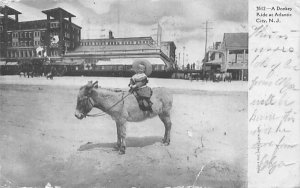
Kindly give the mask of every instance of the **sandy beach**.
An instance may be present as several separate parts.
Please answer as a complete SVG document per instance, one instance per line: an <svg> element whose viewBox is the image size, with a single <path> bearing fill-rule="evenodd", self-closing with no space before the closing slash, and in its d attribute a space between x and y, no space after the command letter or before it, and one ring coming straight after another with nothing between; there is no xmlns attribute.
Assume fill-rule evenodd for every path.
<svg viewBox="0 0 300 188"><path fill-rule="evenodd" d="M150 78L149 87L168 87L173 93L174 101L171 117L172 121L171 142L170 146L164 146L160 143L164 132L164 126L158 117L137 123L127 123L127 149L125 155L120 155L111 149L116 141L116 127L114 121L108 116L89 118L79 120L74 117L76 98L79 88L90 80L98 80L101 87L127 89L129 78L81 77L55 77L53 81L45 78L26 78L15 76L0 76L0 146L0 187L44 187L47 183L59 187L163 187L190 186L194 185L200 187L247 187L247 82L238 81L217 83L198 81L163 79Z"/></svg>

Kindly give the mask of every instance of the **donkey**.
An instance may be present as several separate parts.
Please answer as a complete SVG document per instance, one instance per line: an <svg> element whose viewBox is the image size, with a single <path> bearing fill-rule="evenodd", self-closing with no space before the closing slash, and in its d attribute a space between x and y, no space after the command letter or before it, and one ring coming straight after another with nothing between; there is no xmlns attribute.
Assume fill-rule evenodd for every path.
<svg viewBox="0 0 300 188"><path fill-rule="evenodd" d="M173 99L172 94L168 92L166 88L153 88L153 94L151 100L153 103L152 108L152 112L146 112L141 110L137 101L134 95L126 91L115 91L98 87L98 81L92 83L91 81L85 85L80 88L79 93L77 97L77 104L75 114L75 118L82 119L88 115L88 114L94 107L99 109L111 116L116 123L117 133L117 143L114 149L120 152L118 154L125 154L126 144L125 140L126 138L126 122L137 122L147 120L145 119L154 117L158 115L165 127L165 133L162 142L166 145L170 145L170 133L172 124L170 117L170 111L172 107Z"/></svg>

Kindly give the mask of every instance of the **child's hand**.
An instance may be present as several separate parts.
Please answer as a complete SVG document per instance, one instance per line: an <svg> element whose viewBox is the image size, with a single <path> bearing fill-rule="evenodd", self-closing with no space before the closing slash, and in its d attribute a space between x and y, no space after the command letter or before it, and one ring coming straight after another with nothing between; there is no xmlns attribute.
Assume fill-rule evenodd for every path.
<svg viewBox="0 0 300 188"><path fill-rule="evenodd" d="M133 91L138 87L135 85L131 85L130 88L129 92L132 93L133 93Z"/></svg>

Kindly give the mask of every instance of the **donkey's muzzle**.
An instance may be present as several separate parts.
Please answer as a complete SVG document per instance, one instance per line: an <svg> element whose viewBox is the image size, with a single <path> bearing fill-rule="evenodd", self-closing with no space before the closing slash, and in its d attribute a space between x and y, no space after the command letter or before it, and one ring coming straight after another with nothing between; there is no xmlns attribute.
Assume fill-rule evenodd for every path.
<svg viewBox="0 0 300 188"><path fill-rule="evenodd" d="M75 117L79 119L83 119L85 117L84 114L77 111L75 111Z"/></svg>

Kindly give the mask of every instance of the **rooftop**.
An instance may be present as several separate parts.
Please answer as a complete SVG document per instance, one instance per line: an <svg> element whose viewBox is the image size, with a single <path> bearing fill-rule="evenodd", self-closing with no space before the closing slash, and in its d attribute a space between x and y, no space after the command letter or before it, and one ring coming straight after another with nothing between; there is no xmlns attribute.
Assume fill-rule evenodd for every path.
<svg viewBox="0 0 300 188"><path fill-rule="evenodd" d="M96 42L101 41L116 40L132 40L139 39L150 40L148 39L153 40L152 37L126 37L124 38L115 38L111 39L107 38L97 39L81 39L81 42Z"/></svg>
<svg viewBox="0 0 300 188"><path fill-rule="evenodd" d="M75 49L74 52L92 52L115 51L120 51L125 50L123 51L138 50L155 49L156 49L155 47L150 45L144 44L140 44L138 45L102 45L84 46L80 46Z"/></svg>
<svg viewBox="0 0 300 188"><path fill-rule="evenodd" d="M52 9L41 11L44 13L54 18L56 18L61 14L62 14L63 18L76 17L76 16L65 10L59 7L57 8Z"/></svg>
<svg viewBox="0 0 300 188"><path fill-rule="evenodd" d="M0 13L4 15L5 11L6 11L8 15L22 14L22 13L12 8L5 5L4 7L0 6Z"/></svg>
<svg viewBox="0 0 300 188"><path fill-rule="evenodd" d="M47 21L46 19L44 20L36 20L30 21L18 22L18 24L14 26L12 26L7 30L18 30L35 29L42 29L47 28ZM73 23L72 24L72 25L77 27L80 28L81 28L81 27Z"/></svg>
<svg viewBox="0 0 300 188"><path fill-rule="evenodd" d="M161 41L162 44L171 44L175 46L176 49L176 46L174 42L175 41Z"/></svg>
<svg viewBox="0 0 300 188"><path fill-rule="evenodd" d="M247 49L248 47L248 33L224 33L223 44L224 42L225 48L240 48Z"/></svg>

